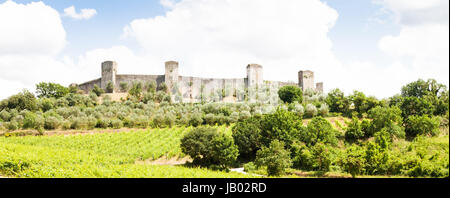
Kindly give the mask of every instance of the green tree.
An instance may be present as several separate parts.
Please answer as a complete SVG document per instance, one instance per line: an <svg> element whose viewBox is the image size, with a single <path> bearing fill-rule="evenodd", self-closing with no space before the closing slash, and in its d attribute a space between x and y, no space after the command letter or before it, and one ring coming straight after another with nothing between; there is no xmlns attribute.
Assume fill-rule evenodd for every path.
<svg viewBox="0 0 450 198"><path fill-rule="evenodd" d="M284 86L279 89L278 94L281 100L286 103L292 103L295 101L299 102L297 103L302 103L303 99L303 95L302 91L299 87L295 86Z"/></svg>
<svg viewBox="0 0 450 198"><path fill-rule="evenodd" d="M143 87L142 82L141 82L135 81L137 82L133 82L131 89L129 91L129 95L136 97L136 98L140 98L141 96Z"/></svg>
<svg viewBox="0 0 450 198"><path fill-rule="evenodd" d="M369 118L372 118L371 127L367 134L366 132L366 137L371 137L376 132L377 132L386 127L387 127L394 130L389 130L392 132L396 132L396 136L402 136L400 131L400 134L396 131L403 129L400 129L403 122L403 119L401 115L402 111L396 106L391 106L393 107L376 107L370 110L369 113Z"/></svg>
<svg viewBox="0 0 450 198"><path fill-rule="evenodd" d="M181 140L181 149L184 154L189 155L193 159L193 163L199 165L206 166L217 165L223 168L231 165L237 157L239 152L237 146L234 144L233 139L225 134L218 132L216 128L202 127L198 127L200 128L195 128L186 134Z"/></svg>
<svg viewBox="0 0 450 198"><path fill-rule="evenodd" d="M106 88L106 92L109 93L113 93L114 91L114 85L110 80L107 84Z"/></svg>
<svg viewBox="0 0 450 198"><path fill-rule="evenodd" d="M284 148L284 143L280 141L276 140L275 140L271 142L269 147L262 147L262 149L257 152L257 154L255 164L259 167L266 166L267 168L267 174L270 176L278 176L284 174L286 169L290 167L292 164L292 162L290 158L290 152Z"/></svg>
<svg viewBox="0 0 450 198"><path fill-rule="evenodd" d="M325 100L329 107L331 112L339 112L345 114L350 114L350 101L344 94L341 90L337 89L334 89L330 92L329 92Z"/></svg>
<svg viewBox="0 0 450 198"><path fill-rule="evenodd" d="M261 121L261 141L263 145L268 146L274 140L278 140L284 142L289 148L294 140L298 139L300 131L304 130L302 123L302 119L300 118L294 113L279 107L278 107L276 111L272 114L268 114L264 115Z"/></svg>
<svg viewBox="0 0 450 198"><path fill-rule="evenodd" d="M336 145L337 141L336 135L336 131L333 127L329 121L319 116L312 119L305 130L302 130L300 134L300 140L307 144L308 145L312 146L320 142Z"/></svg>
<svg viewBox="0 0 450 198"><path fill-rule="evenodd" d="M341 159L340 163L344 170L345 171L351 174L354 179L357 175L363 174L365 171L364 166L365 168L365 150L362 148L358 146L354 145L352 145L345 150L345 156Z"/></svg>
<svg viewBox="0 0 450 198"><path fill-rule="evenodd" d="M407 120L405 122L405 130L407 135L411 137L414 137L418 135L430 135L434 136L438 134L439 132L440 120L436 117L429 117L428 115L424 115L420 116L412 115L414 116L409 116Z"/></svg>
<svg viewBox="0 0 450 198"><path fill-rule="evenodd" d="M105 94L105 91L97 85L94 85L94 89L93 87L92 92L96 94L97 96L101 96L104 92Z"/></svg>
<svg viewBox="0 0 450 198"><path fill-rule="evenodd" d="M261 147L260 135L261 131L261 119L255 116L248 119L242 120L237 122L232 128L232 136L236 145L238 146L239 152L241 157L249 159L256 157L256 153Z"/></svg>
<svg viewBox="0 0 450 198"><path fill-rule="evenodd" d="M27 110L31 111L35 111L38 110L38 105L37 101L35 97L32 93L27 90L23 90L22 92L15 95L11 96L7 99L3 100L0 104L0 110L3 110L7 108L10 109L17 109L17 111Z"/></svg>
<svg viewBox="0 0 450 198"><path fill-rule="evenodd" d="M40 98L60 98L66 96L69 92L69 88L67 88L59 84L53 83L48 83L42 82L36 85L36 89L37 97Z"/></svg>

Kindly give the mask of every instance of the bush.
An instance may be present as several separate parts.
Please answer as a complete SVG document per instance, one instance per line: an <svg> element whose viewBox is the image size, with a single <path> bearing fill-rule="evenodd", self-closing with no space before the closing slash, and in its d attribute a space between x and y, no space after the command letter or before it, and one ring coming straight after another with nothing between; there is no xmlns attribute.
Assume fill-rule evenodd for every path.
<svg viewBox="0 0 450 198"><path fill-rule="evenodd" d="M300 117L304 117L303 116L305 112L304 107L300 104L297 102L293 102L295 103L291 103L289 106L289 110L295 113Z"/></svg>
<svg viewBox="0 0 450 198"><path fill-rule="evenodd" d="M429 117L428 115L418 116L414 116L409 116L405 123L405 128L406 134L410 137L414 137L418 135L428 135L435 136L439 134L439 131L440 121L438 117Z"/></svg>
<svg viewBox="0 0 450 198"><path fill-rule="evenodd" d="M312 104L307 104L306 106L306 110L305 115L306 117L311 118L317 115L318 114L318 110L317 110L316 106L315 106Z"/></svg>
<svg viewBox="0 0 450 198"><path fill-rule="evenodd" d="M244 164L244 171L248 173L257 170L257 169L256 165L252 162L251 162Z"/></svg>
<svg viewBox="0 0 450 198"><path fill-rule="evenodd" d="M5 122L10 120L12 116L11 115L8 111L4 110L3 109L0 113L0 118L2 121L6 121Z"/></svg>
<svg viewBox="0 0 450 198"><path fill-rule="evenodd" d="M45 118L44 128L48 130L51 130L58 129L61 125L62 124L60 120L57 118L53 116L49 116Z"/></svg>
<svg viewBox="0 0 450 198"><path fill-rule="evenodd" d="M120 86L121 93L122 92L127 92L128 90L128 83L126 82L121 82L119 86Z"/></svg>
<svg viewBox="0 0 450 198"><path fill-rule="evenodd" d="M284 174L286 168L289 168L292 164L292 162L290 158L290 152L284 148L284 143L280 141L276 140L273 140L268 148L266 147L262 147L262 149L258 151L256 156L256 160L255 162L258 167L265 166L267 167L267 174L270 176L278 176L282 174Z"/></svg>
<svg viewBox="0 0 450 198"><path fill-rule="evenodd" d="M94 89L93 87L92 92L96 94L98 96L100 96L104 93L106 92L98 86L96 85L94 85Z"/></svg>
<svg viewBox="0 0 450 198"><path fill-rule="evenodd" d="M295 86L284 86L279 89L278 94L281 100L286 103L292 103L295 101L299 102L297 103L302 103L303 99L303 95L302 91L299 87Z"/></svg>
<svg viewBox="0 0 450 198"><path fill-rule="evenodd" d="M387 171L389 167L388 168L389 155L386 149L381 147L381 146L374 142L369 142L366 147L365 155L365 159L366 163L365 167L367 174L372 175L378 175L385 174Z"/></svg>
<svg viewBox="0 0 450 198"><path fill-rule="evenodd" d="M111 120L107 118L101 118L97 119L96 127L99 128L103 128L105 129L110 127L111 125Z"/></svg>
<svg viewBox="0 0 450 198"><path fill-rule="evenodd" d="M365 137L365 132L363 129L362 124L357 117L353 117L351 122L349 123L345 132L345 139L350 142L352 142L356 141Z"/></svg>
<svg viewBox="0 0 450 198"><path fill-rule="evenodd" d="M276 111L272 114L267 114L262 117L261 124L261 143L267 147L268 147L270 143L274 140L278 140L284 142L287 147L290 148L290 146L294 140L298 139L300 131L303 130L302 119L298 117L295 113L288 111L278 107Z"/></svg>
<svg viewBox="0 0 450 198"><path fill-rule="evenodd" d="M110 81L109 81L106 86L106 92L109 93L113 93L114 91L114 84Z"/></svg>
<svg viewBox="0 0 450 198"><path fill-rule="evenodd" d="M219 132L214 128L203 127L199 127L192 130L185 135L181 140L181 144L180 146L183 153L190 156L193 160L193 163L199 165L203 166L207 166L216 165L225 168L231 165L238 156L238 150L236 145L234 145L232 138L224 134Z"/></svg>
<svg viewBox="0 0 450 198"><path fill-rule="evenodd" d="M402 112L402 117L406 120L409 116L416 115L420 116L428 114L429 115L433 115L434 111L435 111L434 108L433 104L424 98L410 97L404 97L403 99L400 107Z"/></svg>
<svg viewBox="0 0 450 198"><path fill-rule="evenodd" d="M325 117L327 116L329 112L329 108L327 104L321 104L321 105L318 111L320 116Z"/></svg>
<svg viewBox="0 0 450 198"><path fill-rule="evenodd" d="M195 127L199 126L203 124L203 121L202 114L197 112L198 113L194 113L190 115L189 124L190 125Z"/></svg>
<svg viewBox="0 0 450 198"><path fill-rule="evenodd" d="M345 97L343 92L342 91L338 89L335 89L328 93L328 94L325 100L330 109L331 112L339 112L345 114L349 114L350 112L350 100L346 97Z"/></svg>
<svg viewBox="0 0 450 198"><path fill-rule="evenodd" d="M113 119L112 118L111 123L112 128L117 129L119 129L123 127L124 126L123 122L119 119Z"/></svg>
<svg viewBox="0 0 450 198"><path fill-rule="evenodd" d="M345 150L345 156L341 159L340 163L344 170L345 171L351 174L354 179L357 175L363 174L365 171L364 167L365 167L365 149L355 145L352 145Z"/></svg>
<svg viewBox="0 0 450 198"><path fill-rule="evenodd" d="M6 99L1 102L3 104L0 106L0 110L4 110L6 108L11 109L15 109L19 111L25 110L34 111L38 109L38 106L37 101L35 97L32 93L27 90L24 90L24 91L18 94L12 96L7 99Z"/></svg>
<svg viewBox="0 0 450 198"><path fill-rule="evenodd" d="M257 117L251 117L249 119L237 122L232 128L232 136L236 145L238 146L240 157L250 159L256 158L256 153L261 147L260 135L261 131L261 119Z"/></svg>
<svg viewBox="0 0 450 198"><path fill-rule="evenodd" d="M397 128L402 125L403 120L401 115L401 111L398 107L394 106L390 107L381 107L379 106L374 108L369 111L369 118L372 118L371 126L370 130L366 134L367 137L372 137L375 132L377 132L386 127L393 129Z"/></svg>
<svg viewBox="0 0 450 198"><path fill-rule="evenodd" d="M300 134L300 140L307 144L307 145L312 146L320 142L335 145L337 142L336 134L336 130L333 127L329 121L321 117L314 117L308 125L306 129L307 130L302 130Z"/></svg>

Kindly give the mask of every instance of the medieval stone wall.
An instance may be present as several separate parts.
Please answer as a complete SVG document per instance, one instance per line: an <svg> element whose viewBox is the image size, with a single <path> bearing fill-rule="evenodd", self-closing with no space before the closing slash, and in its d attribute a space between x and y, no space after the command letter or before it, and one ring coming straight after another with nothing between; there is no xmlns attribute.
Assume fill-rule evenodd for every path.
<svg viewBox="0 0 450 198"><path fill-rule="evenodd" d="M314 84L314 73L310 71L299 71L299 82L263 81L263 71L262 66L255 64L249 64L247 67L247 78L226 79L208 78L182 76L178 74L178 62L172 61L165 62L165 75L129 75L117 74L117 63L112 61L107 61L102 64L102 78L97 79L78 85L80 89L87 93L93 89L95 85L105 89L108 82L112 82L114 86L114 92L120 92L120 84L124 82L130 86L133 82L139 81L144 83L155 82L158 86L162 83L166 84L172 94L172 99L177 102L223 101L228 98L234 101L244 101L245 97L249 101L274 100L278 99L277 92L279 88L287 85L298 86L303 89L310 88L318 91L323 92L323 83Z"/></svg>

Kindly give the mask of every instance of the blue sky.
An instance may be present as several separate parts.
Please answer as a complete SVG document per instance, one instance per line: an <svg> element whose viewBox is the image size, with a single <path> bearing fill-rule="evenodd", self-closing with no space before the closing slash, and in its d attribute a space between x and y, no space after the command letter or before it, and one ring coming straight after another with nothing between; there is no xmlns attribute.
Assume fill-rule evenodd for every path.
<svg viewBox="0 0 450 198"><path fill-rule="evenodd" d="M4 98L23 88L33 90L34 85L42 81L52 81L67 85L74 82L80 83L100 76L99 64L108 58L119 62L119 73L134 73L159 74L163 72L164 61L171 60L180 61L180 74L207 77L244 77L246 64L255 63L263 65L265 80L296 81L298 70L314 70L317 81L324 81L326 92L337 87L350 94L355 89L382 98L398 93L402 85L420 78L434 78L448 86L448 0L310 0L306 1L290 0L151 0L44 0L39 4L29 4L34 0L13 0L11 4L4 0L0 0L0 27L6 27L0 34L0 69L7 72L0 73L0 83L9 85L1 88L0 98ZM82 15L81 9L94 9L96 14L80 20L73 15ZM75 7L75 13L67 15L64 9Z"/></svg>
<svg viewBox="0 0 450 198"><path fill-rule="evenodd" d="M70 44L64 51L70 54L77 56L89 49L102 48L107 48L114 45L125 44L135 47L135 43L122 39L123 28L134 19L141 18L149 18L165 14L166 9L160 4L159 0L104 0L100 1L84 0L43 0L44 3L51 6L61 13L63 13L65 8L73 6L78 10L84 8L95 8L98 14L91 19L87 20L76 20L67 17L63 18L63 25L67 33L67 39ZM325 0L324 2L338 11L339 17L335 25L329 33L329 37L333 40L333 51L340 57L348 59L363 57L372 60L383 60L378 57L382 55L376 45L379 39L386 34L394 34L400 31L399 25L388 21L384 24L370 22L370 18L375 17L377 12L383 6L375 4L370 0ZM17 3L28 3L33 2L36 0L16 0Z"/></svg>

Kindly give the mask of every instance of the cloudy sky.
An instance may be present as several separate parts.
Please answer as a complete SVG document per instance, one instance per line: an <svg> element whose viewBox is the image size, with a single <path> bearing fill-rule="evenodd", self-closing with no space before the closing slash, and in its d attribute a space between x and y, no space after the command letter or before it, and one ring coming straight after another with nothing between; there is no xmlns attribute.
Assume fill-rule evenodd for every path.
<svg viewBox="0 0 450 198"><path fill-rule="evenodd" d="M302 70L313 70L317 81L324 81L325 91L338 87L348 93L359 90L379 98L388 97L399 92L402 86L419 78L433 78L449 86L449 0L443 0L153 0L110 0L106 1L78 0L46 0L42 1L24 0L0 0L0 100L18 92L25 88L34 91L35 84L43 81L63 84L80 83L100 77L100 63L106 60L114 60L119 63L118 74L164 74L164 61L173 60L180 62L180 75L233 78L246 77L245 66L250 63L258 63L264 67L264 80L297 81L297 71Z"/></svg>

